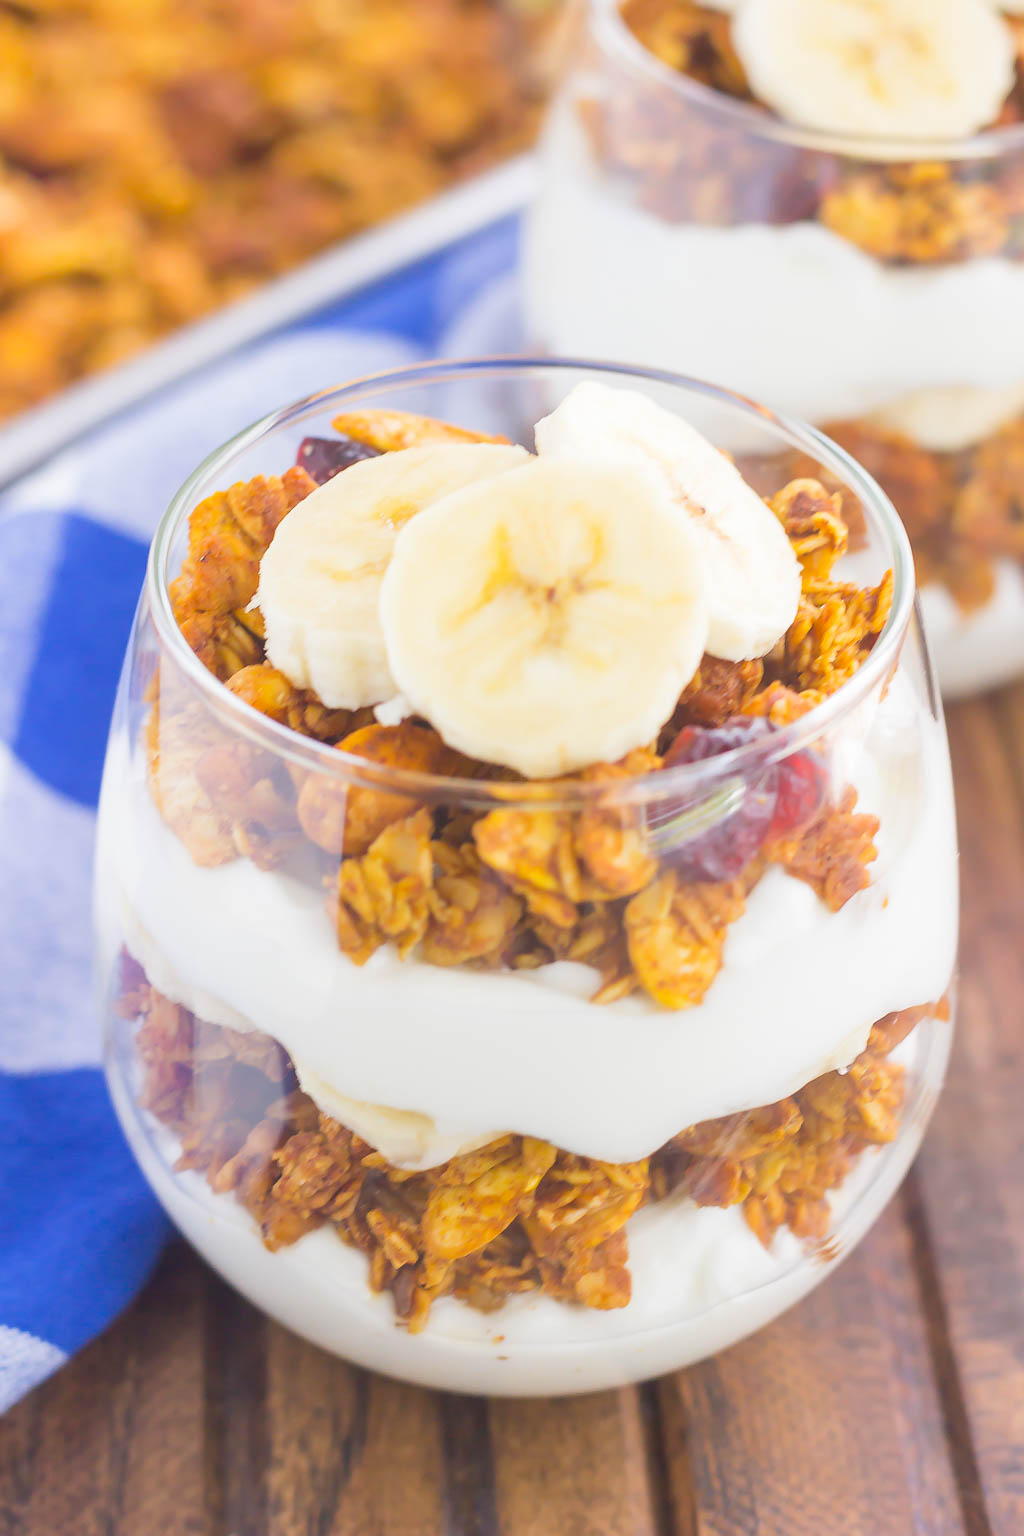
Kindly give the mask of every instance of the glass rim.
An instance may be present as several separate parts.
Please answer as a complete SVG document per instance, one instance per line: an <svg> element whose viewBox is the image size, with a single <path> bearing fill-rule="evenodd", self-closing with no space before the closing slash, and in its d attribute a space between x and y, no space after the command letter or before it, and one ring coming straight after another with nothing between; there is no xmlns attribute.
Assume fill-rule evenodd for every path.
<svg viewBox="0 0 1024 1536"><path fill-rule="evenodd" d="M660 86L667 86L687 102L714 110L724 119L758 137L797 148L864 161L892 162L921 160L972 161L995 158L1011 150L1024 149L1024 122L989 128L965 138L946 140L923 138L894 138L835 134L803 128L785 121L764 107L734 98L662 62L632 33L621 15L621 0L588 0L589 23L605 51L622 56L627 64Z"/></svg>
<svg viewBox="0 0 1024 1536"><path fill-rule="evenodd" d="M894 670L915 606L914 564L908 537L889 497L849 454L812 426L773 411L736 392L674 371L574 357L513 354L465 359L434 359L368 374L319 391L265 415L210 452L173 495L155 531L148 556L144 590L159 640L211 709L233 732L305 769L352 784L405 795L426 803L480 807L578 810L592 804L641 805L675 798L756 762L759 770L802 749L852 712ZM894 579L893 603L885 625L861 666L839 688L796 720L713 757L615 781L582 782L572 778L511 782L448 776L375 763L303 734L264 715L228 689L192 651L172 611L168 567L172 543L185 519L209 491L209 478L239 453L316 408L345 402L383 388L394 389L461 378L518 375L539 371L600 373L614 380L657 383L728 406L763 423L849 487L881 526Z"/></svg>

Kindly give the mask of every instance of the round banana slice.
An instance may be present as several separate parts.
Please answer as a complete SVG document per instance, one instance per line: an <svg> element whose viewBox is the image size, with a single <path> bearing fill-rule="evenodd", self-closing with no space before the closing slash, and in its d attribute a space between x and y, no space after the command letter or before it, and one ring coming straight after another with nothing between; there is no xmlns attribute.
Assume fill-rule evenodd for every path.
<svg viewBox="0 0 1024 1536"><path fill-rule="evenodd" d="M794 0L742 0L733 25L734 44L756 97L792 123L824 132L881 138L955 139L970 135L996 119L1014 83L1014 46L1010 29L987 0Z"/></svg>
<svg viewBox="0 0 1024 1536"><path fill-rule="evenodd" d="M551 778L600 761L613 761L655 737L699 663L707 635L703 574L693 539L668 506L656 481L642 470L568 459L536 460L486 483L466 488L439 501L402 530L382 586L381 614L391 670L402 692L454 748L534 778Z"/></svg>
<svg viewBox="0 0 1024 1536"><path fill-rule="evenodd" d="M390 698L397 692L389 671L378 613L380 585L400 529L424 507L467 484L499 475L524 463L530 457L522 447L488 444L428 445L390 452L352 465L313 492L282 521L262 561L256 602L263 615L268 659L297 687L313 690L328 708L358 708Z"/></svg>
<svg viewBox="0 0 1024 1536"><path fill-rule="evenodd" d="M708 651L716 657L737 661L762 656L782 637L795 617L800 597L800 567L779 521L727 457L684 420L637 392L589 382L578 385L554 412L536 425L536 444L541 457L566 454L635 465L655 474L676 514L690 528L700 551L709 617Z"/></svg>

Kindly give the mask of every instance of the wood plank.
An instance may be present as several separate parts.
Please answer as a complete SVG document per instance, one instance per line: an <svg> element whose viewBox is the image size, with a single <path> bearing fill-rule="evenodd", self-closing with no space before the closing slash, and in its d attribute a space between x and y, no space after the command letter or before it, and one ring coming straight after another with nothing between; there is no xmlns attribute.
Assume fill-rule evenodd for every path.
<svg viewBox="0 0 1024 1536"><path fill-rule="evenodd" d="M1021 1101L1024 1064L1024 688L1021 684L987 701L975 701L950 710L950 730L957 786L963 889L960 1008L957 1039L948 1083L920 1164L923 1217L938 1259L937 1285L946 1312L957 1372L956 1392L961 1395L980 1486L972 1507L973 1528L982 1536L1018 1536L1024 1529L1024 1186L1024 1118Z"/></svg>
<svg viewBox="0 0 1024 1536"><path fill-rule="evenodd" d="M985 701L994 718L1009 765L1011 786L1019 803L1024 804L1024 683L1002 689ZM962 750L960 737L966 732L969 738L970 726L969 721L962 724L960 712L951 710L950 732L956 739L958 753Z"/></svg>
<svg viewBox="0 0 1024 1536"><path fill-rule="evenodd" d="M489 1407L498 1520L500 1536L654 1536L659 1527L657 1489L652 1485L641 1397L636 1388L575 1398L532 1400L493 1400Z"/></svg>
<svg viewBox="0 0 1024 1536"><path fill-rule="evenodd" d="M0 1530L9 1536L144 1536L205 1536L207 1525L204 1506L202 1325L204 1280L201 1266L182 1245L175 1245L136 1304L108 1332L6 1415L0 1442Z"/></svg>
<svg viewBox="0 0 1024 1536"><path fill-rule="evenodd" d="M273 1324L267 1334L266 1430L268 1463L268 1536L442 1536L446 1529L443 1513L443 1475L439 1400L436 1394L378 1377L341 1362Z"/></svg>
<svg viewBox="0 0 1024 1536"><path fill-rule="evenodd" d="M218 1536L265 1536L267 1525L267 1470L266 1395L268 1319L205 1266L205 1336L206 1394L205 1448L208 1473L208 1503L211 1532Z"/></svg>
<svg viewBox="0 0 1024 1536"><path fill-rule="evenodd" d="M495 1536L498 1526L488 1403L480 1398L443 1394L439 1399L445 1467L444 1510L446 1532L453 1536Z"/></svg>
<svg viewBox="0 0 1024 1536"><path fill-rule="evenodd" d="M704 1536L905 1536L961 1536L964 1530L911 1262L910 1241L898 1203L891 1205L868 1238L817 1291L772 1326L720 1356L661 1382L659 1389L675 1531Z"/></svg>

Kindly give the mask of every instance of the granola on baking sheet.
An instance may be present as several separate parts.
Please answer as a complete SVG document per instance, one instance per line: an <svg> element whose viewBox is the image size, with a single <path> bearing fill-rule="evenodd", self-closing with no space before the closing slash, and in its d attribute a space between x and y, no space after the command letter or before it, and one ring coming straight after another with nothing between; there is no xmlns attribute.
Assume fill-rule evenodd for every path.
<svg viewBox="0 0 1024 1536"><path fill-rule="evenodd" d="M69 7L23 0L0 9L0 418L29 406L81 376L120 361L168 331L196 319L330 245L429 196L530 142L542 91L542 11L507 0L297 0L230 0L214 7L197 0L155 0L141 13L135 0L87 0Z"/></svg>

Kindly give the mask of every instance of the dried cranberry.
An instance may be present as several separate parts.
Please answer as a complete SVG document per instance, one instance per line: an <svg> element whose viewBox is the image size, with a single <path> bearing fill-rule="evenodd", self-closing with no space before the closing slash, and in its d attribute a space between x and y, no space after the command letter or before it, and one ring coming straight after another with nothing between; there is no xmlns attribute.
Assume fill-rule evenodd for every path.
<svg viewBox="0 0 1024 1536"><path fill-rule="evenodd" d="M770 828L772 835L781 836L795 831L809 824L824 804L827 786L825 767L819 757L809 750L794 754L780 763L778 790L775 811Z"/></svg>
<svg viewBox="0 0 1024 1536"><path fill-rule="evenodd" d="M362 460L378 456L380 451L351 437L342 435L334 439L307 437L302 440L296 458L296 464L305 470L320 486L345 469Z"/></svg>
<svg viewBox="0 0 1024 1536"><path fill-rule="evenodd" d="M772 728L764 717L735 716L716 728L689 724L681 730L665 754L664 761L665 767L709 759L744 745L756 738L768 734Z"/></svg>
<svg viewBox="0 0 1024 1536"><path fill-rule="evenodd" d="M666 856L686 881L720 881L737 877L758 852L769 833L775 815L780 774L777 764L764 766L755 778L741 781L739 805L697 836L686 838ZM717 728L686 726L678 735L665 757L666 767L713 758L770 732L772 726L763 718L738 717ZM728 775L711 789L706 804L711 809L715 795L721 795L725 809L741 775ZM677 812L673 818L682 838L689 812ZM692 807L694 817L699 816L701 806Z"/></svg>

